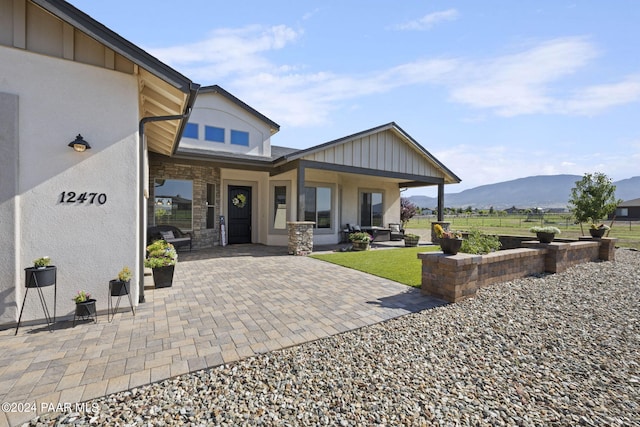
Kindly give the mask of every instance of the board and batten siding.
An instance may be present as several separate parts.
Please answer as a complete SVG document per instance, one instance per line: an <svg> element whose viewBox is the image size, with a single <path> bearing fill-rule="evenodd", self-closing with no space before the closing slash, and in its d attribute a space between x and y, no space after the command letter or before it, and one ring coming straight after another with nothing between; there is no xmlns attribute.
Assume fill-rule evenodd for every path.
<svg viewBox="0 0 640 427"><path fill-rule="evenodd" d="M305 160L387 171L434 177L443 177L443 173L430 162L424 155L412 147L390 130L386 130L349 141L331 146L319 151L304 156Z"/></svg>

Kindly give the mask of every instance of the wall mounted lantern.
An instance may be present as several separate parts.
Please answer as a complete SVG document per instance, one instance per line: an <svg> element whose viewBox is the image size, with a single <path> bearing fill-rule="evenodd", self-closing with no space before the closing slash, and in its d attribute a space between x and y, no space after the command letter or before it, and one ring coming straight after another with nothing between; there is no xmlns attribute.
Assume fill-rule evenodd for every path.
<svg viewBox="0 0 640 427"><path fill-rule="evenodd" d="M76 152L82 152L86 150L87 149L91 149L91 147L88 142L85 141L81 135L82 134L78 134L75 139L75 140L69 143L68 146L73 148Z"/></svg>

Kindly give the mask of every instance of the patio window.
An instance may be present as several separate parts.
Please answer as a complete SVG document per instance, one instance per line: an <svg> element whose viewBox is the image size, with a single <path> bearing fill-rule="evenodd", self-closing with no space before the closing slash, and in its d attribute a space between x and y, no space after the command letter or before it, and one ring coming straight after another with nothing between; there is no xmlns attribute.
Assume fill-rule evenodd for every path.
<svg viewBox="0 0 640 427"><path fill-rule="evenodd" d="M383 227L383 196L382 192L377 192L373 191L371 192L361 192L360 199L360 225L365 226L376 226Z"/></svg>
<svg viewBox="0 0 640 427"><path fill-rule="evenodd" d="M193 183L189 180L161 179L154 179L154 221L155 225L172 225L184 231L192 229Z"/></svg>
<svg viewBox="0 0 640 427"><path fill-rule="evenodd" d="M316 187L305 187L305 221L311 221L315 222L314 228L323 229L331 229L332 205L332 188L318 186Z"/></svg>

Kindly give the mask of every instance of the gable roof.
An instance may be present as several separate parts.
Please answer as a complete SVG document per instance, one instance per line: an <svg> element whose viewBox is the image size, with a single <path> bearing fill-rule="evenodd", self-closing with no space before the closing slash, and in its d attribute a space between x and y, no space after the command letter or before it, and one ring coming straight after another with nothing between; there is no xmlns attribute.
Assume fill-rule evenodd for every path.
<svg viewBox="0 0 640 427"><path fill-rule="evenodd" d="M180 158L219 162L226 167L237 168L245 167L256 170L270 171L272 175L281 173L299 166L349 173L385 177L395 179L401 187L413 187L429 185L459 183L459 178L404 131L395 122L386 124L303 150L272 145L271 157L262 157L253 155L188 148L180 148L175 156ZM360 154L367 153L366 158Z"/></svg>
<svg viewBox="0 0 640 427"><path fill-rule="evenodd" d="M623 201L622 203L617 206L620 207L640 207L640 198L636 198L638 199L632 199L627 201Z"/></svg>
<svg viewBox="0 0 640 427"><path fill-rule="evenodd" d="M417 176L429 174L433 177L437 176L443 179L444 183L448 184L462 182L457 176L393 121L386 124L305 149L286 154L280 159L281 163L302 159L318 162L338 163L346 167L351 167L382 170L391 173L404 173ZM415 161L415 153L423 161Z"/></svg>
<svg viewBox="0 0 640 427"><path fill-rule="evenodd" d="M210 93L215 93L219 94L231 102L235 104L249 113L267 124L271 129L271 133L272 135L279 131L280 125L270 119L244 102L227 91L218 85L213 85L200 88L199 94Z"/></svg>
<svg viewBox="0 0 640 427"><path fill-rule="evenodd" d="M60 0L29 0L59 19L67 23L140 67L137 73L139 88L140 118L158 116L188 115L193 105L199 86L183 75L127 40L67 2ZM160 122L148 123L145 132L149 149L169 156L175 152L188 118L168 122Z"/></svg>

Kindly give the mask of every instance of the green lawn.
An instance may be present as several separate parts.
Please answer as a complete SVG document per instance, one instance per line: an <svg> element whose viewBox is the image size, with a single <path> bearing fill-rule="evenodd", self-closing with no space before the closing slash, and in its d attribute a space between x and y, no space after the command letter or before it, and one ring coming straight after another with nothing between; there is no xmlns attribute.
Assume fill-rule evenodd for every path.
<svg viewBox="0 0 640 427"><path fill-rule="evenodd" d="M418 252L426 252L439 250L439 246L428 246L424 247L403 248L385 249L376 249L367 251L355 252L337 252L329 254L317 254L311 255L311 257L385 278L404 284L415 287L420 287L421 283L421 262L417 257Z"/></svg>

